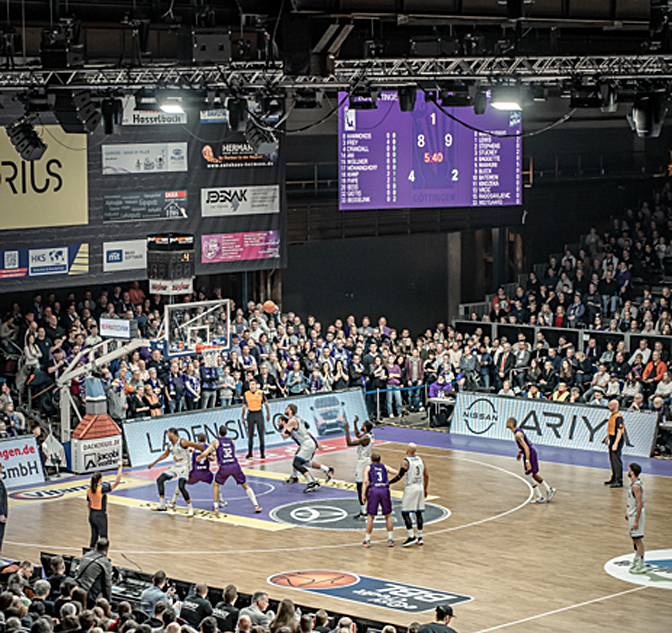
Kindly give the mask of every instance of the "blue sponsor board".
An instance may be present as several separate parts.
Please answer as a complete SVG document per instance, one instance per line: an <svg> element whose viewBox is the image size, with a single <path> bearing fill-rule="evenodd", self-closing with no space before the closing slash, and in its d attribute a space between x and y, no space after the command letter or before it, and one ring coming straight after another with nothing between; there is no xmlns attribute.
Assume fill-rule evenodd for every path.
<svg viewBox="0 0 672 633"><path fill-rule="evenodd" d="M268 582L274 586L290 588L367 605L384 608L411 614L434 610L438 604L454 605L473 600L473 597L452 592L446 592L352 573L320 570L308 570L281 573L268 578Z"/></svg>
<svg viewBox="0 0 672 633"><path fill-rule="evenodd" d="M88 273L88 244L75 244L77 245L53 246L37 248L20 248L0 251L0 278L17 278L80 274Z"/></svg>
<svg viewBox="0 0 672 633"><path fill-rule="evenodd" d="M459 392L452 416L451 433L507 440L513 440L513 436L506 427L506 422L509 417L515 418L533 444L606 452L603 442L606 435L609 409L601 407L569 404L542 400L492 396ZM621 411L625 423L626 441L623 451L626 455L649 457L656 430L656 416L650 412Z"/></svg>
<svg viewBox="0 0 672 633"><path fill-rule="evenodd" d="M237 452L247 448L247 423L242 422L242 405L149 418L124 424L124 433L133 467L149 464L163 452L166 441L167 429L176 427L180 436L195 442L198 433L205 433L209 442L217 437L220 425L226 426L228 437L234 441ZM297 415L308 422L310 433L319 437L343 435L345 422L352 423L356 415L361 423L368 419L363 394L358 388L353 390L269 401L270 421L265 420L265 434L267 446L293 442L283 438L277 426L277 420L291 401L298 407Z"/></svg>

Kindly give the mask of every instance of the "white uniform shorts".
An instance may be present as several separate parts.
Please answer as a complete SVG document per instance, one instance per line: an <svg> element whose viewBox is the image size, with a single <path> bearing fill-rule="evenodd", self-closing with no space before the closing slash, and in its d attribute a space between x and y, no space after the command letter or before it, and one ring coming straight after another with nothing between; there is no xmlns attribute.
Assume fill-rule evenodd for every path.
<svg viewBox="0 0 672 633"><path fill-rule="evenodd" d="M635 517L628 517L628 521L630 532L631 538L644 538L645 516L643 511L639 520L637 531L633 529L634 521Z"/></svg>
<svg viewBox="0 0 672 633"><path fill-rule="evenodd" d="M364 472L367 465L370 464L363 462L357 462L356 466L355 481L357 483L364 483Z"/></svg>
<svg viewBox="0 0 672 633"><path fill-rule="evenodd" d="M405 487L402 499L402 505L401 512L410 512L425 511L425 501L424 488L422 484L415 484Z"/></svg>
<svg viewBox="0 0 672 633"><path fill-rule="evenodd" d="M180 464L174 464L167 469L164 473L166 477L170 478L185 479L189 479L190 469L190 464L185 461L184 465Z"/></svg>
<svg viewBox="0 0 672 633"><path fill-rule="evenodd" d="M300 445L294 457L298 458L307 463L312 461L316 451L316 447L313 441L309 442Z"/></svg>

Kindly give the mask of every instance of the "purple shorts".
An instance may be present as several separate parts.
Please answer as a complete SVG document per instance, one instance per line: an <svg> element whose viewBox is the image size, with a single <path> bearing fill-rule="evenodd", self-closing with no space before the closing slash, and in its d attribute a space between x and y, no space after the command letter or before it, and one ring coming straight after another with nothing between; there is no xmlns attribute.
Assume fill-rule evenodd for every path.
<svg viewBox="0 0 672 633"><path fill-rule="evenodd" d="M187 481L187 485L193 485L201 482L209 484L212 484L213 478L213 473L209 470L192 470Z"/></svg>
<svg viewBox="0 0 672 633"><path fill-rule="evenodd" d="M375 488L377 487L370 487L367 492L367 514L375 516L377 514L379 505L380 505L383 515L391 514L392 510L392 506L389 488L385 487Z"/></svg>
<svg viewBox="0 0 672 633"><path fill-rule="evenodd" d="M538 474L539 469L536 450L532 447L530 450L530 469L525 468L525 473L526 475L531 474ZM524 461L524 454L523 459ZM525 463L524 466L525 467Z"/></svg>
<svg viewBox="0 0 672 633"><path fill-rule="evenodd" d="M215 482L220 485L224 484L229 477L233 477L237 484L241 485L246 482L246 478L239 465L237 464L228 464L220 467L215 477Z"/></svg>

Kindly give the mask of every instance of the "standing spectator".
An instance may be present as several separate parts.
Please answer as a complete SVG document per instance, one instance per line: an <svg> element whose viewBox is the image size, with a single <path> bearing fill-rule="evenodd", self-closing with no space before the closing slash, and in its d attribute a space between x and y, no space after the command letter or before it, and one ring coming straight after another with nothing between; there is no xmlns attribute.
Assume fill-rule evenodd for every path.
<svg viewBox="0 0 672 633"><path fill-rule="evenodd" d="M112 565L107 555L109 548L109 541L105 538L100 538L96 544L95 548L84 554L81 559L76 578L78 584L87 594L89 606L93 606L99 597L103 597L109 601L112 599Z"/></svg>
<svg viewBox="0 0 672 633"><path fill-rule="evenodd" d="M398 365L394 356L390 355L388 359L386 367L387 375L386 390L387 388L386 403L387 413L390 418L395 418L395 413L393 403L396 405L396 412L399 416L403 408L400 388L402 376L402 372L400 366Z"/></svg>
<svg viewBox="0 0 672 633"><path fill-rule="evenodd" d="M420 387L424 384L424 365L422 360L419 355L419 350L417 347L412 349L410 356L406 358L405 362L406 378L406 383L408 387L412 388L410 392L410 401L411 407L415 410L424 410L424 407L421 408L423 391Z"/></svg>
<svg viewBox="0 0 672 633"><path fill-rule="evenodd" d="M4 467L2 463L0 463L0 552L1 552L8 515L8 499L7 490L4 483L4 476L3 478Z"/></svg>

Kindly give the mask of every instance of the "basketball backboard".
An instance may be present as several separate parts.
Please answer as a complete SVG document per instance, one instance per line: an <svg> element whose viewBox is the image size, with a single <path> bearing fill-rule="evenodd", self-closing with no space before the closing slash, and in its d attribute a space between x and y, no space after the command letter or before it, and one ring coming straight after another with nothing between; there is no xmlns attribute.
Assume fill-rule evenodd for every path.
<svg viewBox="0 0 672 633"><path fill-rule="evenodd" d="M165 356L170 357L197 354L204 354L207 362L208 350L219 351L228 350L230 346L229 326L230 322L230 299L225 299L200 302L193 302L165 305L164 314L163 332L165 341Z"/></svg>

